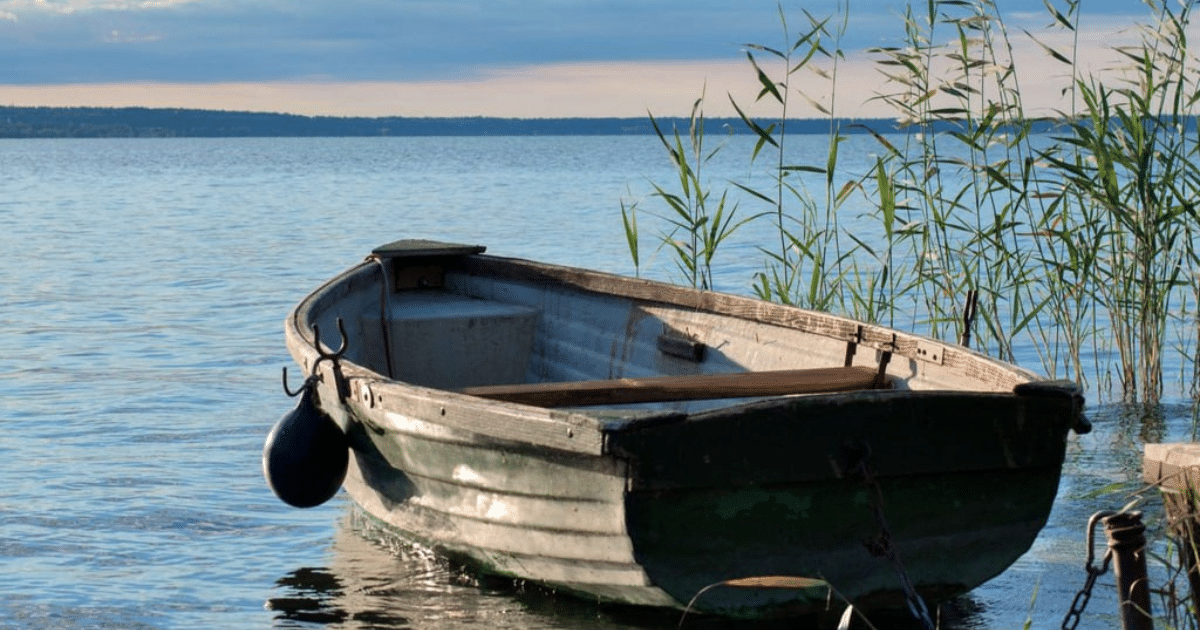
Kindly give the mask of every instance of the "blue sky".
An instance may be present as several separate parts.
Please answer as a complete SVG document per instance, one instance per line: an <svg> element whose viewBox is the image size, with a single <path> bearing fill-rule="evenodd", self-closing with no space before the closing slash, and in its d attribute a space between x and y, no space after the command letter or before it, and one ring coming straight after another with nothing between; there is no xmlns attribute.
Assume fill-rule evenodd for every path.
<svg viewBox="0 0 1200 630"><path fill-rule="evenodd" d="M717 114L728 114L726 92L752 100L756 84L744 58L742 43L783 44L778 0L283 0L0 0L0 104L189 106L314 114L361 115L643 116L647 110L665 115L684 113L703 89ZM782 3L793 32L807 25L800 6L817 16L833 15L849 5L850 27L841 45L850 57L839 69L838 99L846 115L856 114L883 80L862 51L872 46L901 44L904 3L884 1L838 4L830 0ZM1113 29L1149 13L1135 0L1083 2L1085 25L1093 27L1083 44L1111 41ZM1040 31L1050 20L1041 0L1002 1L1000 8L1021 55L1035 49L1022 30ZM816 82L808 87L818 100L834 91Z"/></svg>

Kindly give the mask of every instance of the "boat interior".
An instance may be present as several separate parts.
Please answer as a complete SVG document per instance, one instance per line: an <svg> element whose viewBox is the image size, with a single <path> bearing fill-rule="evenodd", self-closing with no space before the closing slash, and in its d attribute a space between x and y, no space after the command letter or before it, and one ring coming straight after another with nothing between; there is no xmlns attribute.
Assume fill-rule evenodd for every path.
<svg viewBox="0 0 1200 630"><path fill-rule="evenodd" d="M721 295L718 309L703 301L708 294L645 281L507 259L477 256L483 248L440 249L423 242L403 241L397 249L379 249L322 301L337 308L312 307L311 317L329 330L340 317L348 331L348 359L391 379L420 386L542 406L610 406L691 412L729 404L729 400L872 389L963 389L972 372L944 366L945 346L893 336L885 345L863 343L863 327L845 319ZM983 369L966 389L1012 391L1013 376Z"/></svg>

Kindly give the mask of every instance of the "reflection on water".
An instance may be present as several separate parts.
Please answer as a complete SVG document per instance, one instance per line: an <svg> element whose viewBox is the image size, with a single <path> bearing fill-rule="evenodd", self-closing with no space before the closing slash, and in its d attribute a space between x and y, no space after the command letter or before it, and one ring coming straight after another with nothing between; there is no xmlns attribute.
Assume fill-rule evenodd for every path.
<svg viewBox="0 0 1200 630"><path fill-rule="evenodd" d="M533 585L475 574L426 549L384 531L354 507L338 523L329 567L297 569L280 578L266 607L274 613L276 628L310 628L321 625L342 629L448 629L467 628L555 630L637 628L666 630L680 626L680 613L675 611L606 606L558 594ZM686 628L796 628L795 622L747 624L690 616L684 620Z"/></svg>
<svg viewBox="0 0 1200 630"><path fill-rule="evenodd" d="M470 586L460 584L449 563L429 551L385 534L353 508L339 522L335 533L330 566L317 568L305 567L294 570L276 581L276 595L266 602L266 608L275 612L276 628L307 628L314 624L335 624L340 628L392 628L435 627L431 622L445 617L451 601L456 609L474 599L486 598L486 594Z"/></svg>
<svg viewBox="0 0 1200 630"><path fill-rule="evenodd" d="M688 615L676 611L602 605L563 595L531 584L475 574L428 549L386 532L356 508L351 507L337 525L329 567L300 567L277 580L274 594L264 605L274 614L274 629L326 627L342 629L424 629L443 630L467 628L554 630L613 630L617 628L665 630L679 627L712 630L780 630L821 626L817 619L742 622ZM979 627L970 620L982 607L968 596L940 609L942 627L966 628ZM873 614L871 621L889 628L918 628L917 622L899 614L881 620ZM831 603L836 616L842 607Z"/></svg>
<svg viewBox="0 0 1200 630"><path fill-rule="evenodd" d="M331 623L345 621L348 616L344 610L328 605L328 601L339 597L345 592L336 576L324 570L308 568L301 568L276 581L278 586L286 588L294 594L288 597L271 598L267 603L268 609L280 612L283 619L310 623ZM354 615L355 620L360 619Z"/></svg>

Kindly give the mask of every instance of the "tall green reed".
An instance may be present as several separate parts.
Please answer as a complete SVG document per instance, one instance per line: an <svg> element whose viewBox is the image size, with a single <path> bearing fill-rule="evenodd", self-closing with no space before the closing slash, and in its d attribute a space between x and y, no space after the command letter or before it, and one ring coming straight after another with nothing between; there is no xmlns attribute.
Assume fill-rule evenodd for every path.
<svg viewBox="0 0 1200 630"><path fill-rule="evenodd" d="M1118 379L1124 399L1156 402L1163 393L1163 356L1168 320L1181 314L1173 305L1183 297L1181 289L1194 287L1197 186L1200 182L1200 144L1192 117L1200 100L1200 86L1194 76L1195 57L1188 50L1186 31L1193 3L1183 3L1178 10L1149 0L1152 21L1139 25L1140 43L1114 49L1125 59L1123 78L1116 86L1091 76L1076 76L1074 86L1082 109L1068 121L1067 134L1056 137L1062 145L1044 154L1053 172L1081 209L1079 227L1089 238L1093 256L1091 298L1104 312L1119 359Z"/></svg>
<svg viewBox="0 0 1200 630"><path fill-rule="evenodd" d="M903 242L913 263L911 293L934 336L961 335L962 319L955 309L962 296L972 290L979 291L983 331L976 335L978 342L1004 358L1013 358L1012 339L1036 321L1043 302L1031 293L1027 251L1014 230L1032 201L1024 186L1031 175L1028 165L1030 122L1024 117L1011 61L995 49L999 45L1011 49L991 3L934 2L919 13L910 7L904 17L906 46L873 49L892 89L878 98L896 110L907 131L902 145L888 143L890 174L905 200L904 215L911 226ZM948 31L946 42L938 43L942 30Z"/></svg>
<svg viewBox="0 0 1200 630"><path fill-rule="evenodd" d="M902 45L870 49L887 86L876 98L895 111L899 133L875 134L882 151L869 173L847 173L838 156L846 134L835 108L838 66L846 58L840 44L849 24L848 6L832 18L803 13L805 27L795 36L780 9L785 46L746 45L746 55L760 86L756 99L775 106L770 123L752 117L731 97L748 130L757 138L749 162L771 161L771 184L732 183L746 201L761 204L778 240L760 245L765 260L751 290L761 297L893 325L898 318L932 336L960 338L964 324L959 304L970 291L980 294L975 342L987 352L1015 361L1017 344L1034 348L1047 373L1102 386L1114 372L1122 399L1156 401L1163 395L1162 368L1169 322L1178 330L1200 331L1196 201L1200 180L1200 138L1193 118L1200 95L1186 33L1193 3L1187 0L1177 9L1148 0L1151 18L1141 26L1141 43L1113 48L1128 64L1117 87L1081 70L1077 60L1080 1L1047 2L1048 18L1074 42L1064 50L1039 42L1066 77L1071 106L1055 114L1056 132L1044 134L1045 122L1027 114L1013 42L996 4L990 0L933 0L904 9ZM658 131L680 174L682 195L655 188L673 211L664 235L693 284L711 287L711 246L758 215L716 230L694 178L702 154L693 148L691 163L680 159L685 144ZM787 125L799 96L830 121L824 162L798 165L789 161ZM843 228L842 214L855 193L870 199L869 230ZM1196 367L1196 334L1177 334L1174 351ZM815 85L827 98L813 98L798 88Z"/></svg>
<svg viewBox="0 0 1200 630"><path fill-rule="evenodd" d="M731 102L747 128L758 138L751 156L751 163L769 154L773 159L771 185L767 188L738 183L743 192L767 205L778 237L777 246L762 248L767 260L763 271L757 274L754 290L762 298L819 309L836 307L842 299L849 253L843 250L839 235L837 210L854 188L853 181L837 187L838 147L844 138L839 129L832 102L827 105L799 90L795 92L830 119L827 156L824 164L791 164L787 153L788 139L787 126L792 105L793 82L800 73L813 73L821 85L832 87L836 80L837 63L843 55L836 45L847 24L846 20L832 22L831 18L818 19L805 10L806 29L793 39L786 16L781 8L780 17L785 47L774 47L758 44L746 44L746 54L761 87L755 100L772 102L777 113L773 121L764 126L746 114L744 109L731 96ZM814 174L820 177L820 193L811 192L802 174ZM817 60L828 61L832 67L822 68ZM829 89L830 100L836 97L836 89ZM759 61L763 56L770 64Z"/></svg>
<svg viewBox="0 0 1200 630"><path fill-rule="evenodd" d="M677 268L686 282L696 288L711 289L713 262L722 243L742 226L756 217L737 218L738 203L731 200L727 188L715 200L704 168L722 150L723 144L711 149L706 146L705 118L703 108L704 100L702 96L693 103L686 134L675 128L669 133L662 129L657 120L651 115L651 122L656 134L669 156L678 176L678 188L671 190L652 181L653 195L664 202L670 212L656 216L665 226L659 237L660 244L670 250ZM637 205L635 201L629 205L622 203L623 228L634 264L640 266L640 237L637 219Z"/></svg>

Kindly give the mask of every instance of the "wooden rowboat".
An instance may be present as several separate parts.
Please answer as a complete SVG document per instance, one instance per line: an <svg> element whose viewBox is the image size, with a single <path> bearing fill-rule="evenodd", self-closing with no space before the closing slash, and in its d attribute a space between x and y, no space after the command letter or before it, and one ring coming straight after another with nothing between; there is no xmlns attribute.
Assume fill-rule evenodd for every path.
<svg viewBox="0 0 1200 630"><path fill-rule="evenodd" d="M740 619L795 615L824 610L831 586L861 609L902 608L917 596L934 601L962 593L1000 573L1027 550L1046 521L1058 484L1068 433L1086 430L1080 390L958 346L830 315L749 299L576 269L485 255L482 249L419 240L387 244L301 301L286 320L286 345L309 377L306 399L341 430L304 446L279 444L293 430L277 427L263 454L269 480L278 493L296 475L300 491L324 481L332 491L289 503L320 502L342 482L336 450L349 447L342 486L360 508L386 527L491 574L521 579L600 601L682 608ZM319 450L332 455L332 473L303 462ZM747 581L750 587L712 585L762 575L806 579Z"/></svg>

